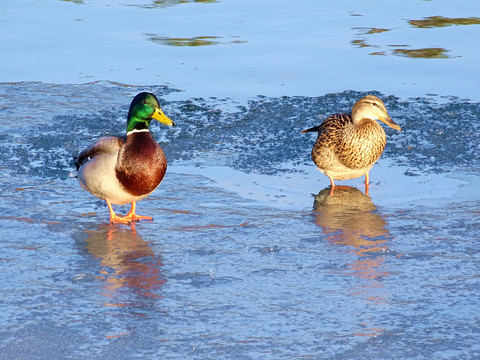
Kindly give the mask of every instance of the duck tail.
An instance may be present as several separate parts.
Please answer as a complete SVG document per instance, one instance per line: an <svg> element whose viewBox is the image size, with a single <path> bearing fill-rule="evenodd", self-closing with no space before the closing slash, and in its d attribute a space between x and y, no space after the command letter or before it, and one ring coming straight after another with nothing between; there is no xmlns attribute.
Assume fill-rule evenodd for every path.
<svg viewBox="0 0 480 360"><path fill-rule="evenodd" d="M303 130L302 133L313 132L318 132L320 128L320 124L319 126L317 126L307 129Z"/></svg>
<svg viewBox="0 0 480 360"><path fill-rule="evenodd" d="M81 165L78 160L78 157L74 156L73 159L74 165L75 163L76 171L78 171Z"/></svg>

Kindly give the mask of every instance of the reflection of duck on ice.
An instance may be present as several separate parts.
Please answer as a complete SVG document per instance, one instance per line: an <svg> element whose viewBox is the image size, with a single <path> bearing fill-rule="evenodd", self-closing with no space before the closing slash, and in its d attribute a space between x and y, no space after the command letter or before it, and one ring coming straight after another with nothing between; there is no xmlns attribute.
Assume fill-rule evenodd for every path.
<svg viewBox="0 0 480 360"><path fill-rule="evenodd" d="M314 201L315 221L327 236L327 240L333 243L351 247L356 254L363 257L349 265L357 277L373 279L379 276L389 275L379 269L383 262L383 258L374 254L386 250L385 244L389 235L384 218L376 212L376 208L370 197L365 195L359 190L355 188L342 186L336 188L334 194L330 195L330 187L319 192Z"/></svg>
<svg viewBox="0 0 480 360"><path fill-rule="evenodd" d="M132 289L138 295L142 297L158 297L157 292L166 281L161 271L162 262L155 255L147 242L142 239L136 232L135 227L129 228L120 228L110 225L101 225L98 230L86 231L89 236L86 241L87 245L87 249L94 257L99 259L103 268L101 274L105 279L105 288L108 292L104 295L114 298L116 293L123 288ZM112 304L106 304L109 306L115 306Z"/></svg>
<svg viewBox="0 0 480 360"><path fill-rule="evenodd" d="M333 244L344 245L359 257L345 266L349 269L345 272L363 280L354 283L353 287L349 291L353 295L377 304L384 303L388 295L384 289L381 279L391 275L385 270L383 253L386 249L386 243L390 235L386 227L386 221L377 211L370 197L363 194L360 190L350 187L343 186L335 188L335 192L330 196L331 189L327 188L321 191L315 196L314 205L315 223L319 225L327 236L327 240ZM383 327L370 318L362 318L352 335L359 336L380 336L384 331Z"/></svg>

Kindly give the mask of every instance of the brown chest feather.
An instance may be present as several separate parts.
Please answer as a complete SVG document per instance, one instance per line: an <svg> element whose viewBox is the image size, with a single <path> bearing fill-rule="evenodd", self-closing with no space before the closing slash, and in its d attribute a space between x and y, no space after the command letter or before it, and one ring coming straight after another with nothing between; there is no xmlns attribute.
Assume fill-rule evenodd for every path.
<svg viewBox="0 0 480 360"><path fill-rule="evenodd" d="M167 166L167 162L162 149L154 140L149 132L131 133L127 138L125 145L120 151L116 169L116 174L117 178L124 188L132 195L141 196L149 193L156 189L162 180L165 174Z"/></svg>

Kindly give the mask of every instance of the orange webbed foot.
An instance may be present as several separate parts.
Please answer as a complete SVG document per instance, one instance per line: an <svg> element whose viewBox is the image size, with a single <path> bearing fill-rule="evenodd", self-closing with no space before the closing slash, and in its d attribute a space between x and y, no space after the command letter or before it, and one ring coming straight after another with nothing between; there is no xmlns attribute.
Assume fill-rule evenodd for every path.
<svg viewBox="0 0 480 360"><path fill-rule="evenodd" d="M153 220L153 218L149 216L143 216L132 213L134 214L132 214L128 213L124 218L125 219L130 219L130 222L136 222L140 220Z"/></svg>
<svg viewBox="0 0 480 360"><path fill-rule="evenodd" d="M131 224L140 220L153 220L153 218L149 216L143 216L135 214L136 204L137 203L133 202L130 210L125 217L123 217L116 215L112 207L111 203L107 200L108 209L109 207L110 217L110 223L114 224L117 223L127 224Z"/></svg>
<svg viewBox="0 0 480 360"><path fill-rule="evenodd" d="M149 220L153 220L153 218L149 216L144 216L135 214L136 206L136 202L133 202L130 210L125 217L125 219L130 219L130 221Z"/></svg>
<svg viewBox="0 0 480 360"><path fill-rule="evenodd" d="M110 216L110 223L115 224L119 223L124 224L131 224L133 220L129 218L125 217L121 217L115 214L114 214Z"/></svg>

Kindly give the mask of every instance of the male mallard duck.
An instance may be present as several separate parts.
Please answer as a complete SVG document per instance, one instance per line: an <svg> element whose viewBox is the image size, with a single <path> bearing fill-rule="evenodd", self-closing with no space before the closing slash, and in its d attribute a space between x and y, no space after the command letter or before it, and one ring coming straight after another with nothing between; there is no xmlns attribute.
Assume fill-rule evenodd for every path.
<svg viewBox="0 0 480 360"><path fill-rule="evenodd" d="M167 161L163 151L150 134L149 127L152 118L170 126L175 126L174 122L164 115L155 96L151 93L143 92L135 96L131 104L127 119L127 137L104 137L99 139L86 148L74 159L78 174L78 180L81 186L95 196L106 201L109 209L111 223L129 223L143 219L152 220L152 217L135 215L136 202L146 197L156 189L164 177L167 166ZM122 204L132 203L131 209L125 217L116 216L111 204Z"/></svg>
<svg viewBox="0 0 480 360"><path fill-rule="evenodd" d="M386 142L386 136L384 130L375 120L377 119L400 132L402 130L389 116L384 104L377 96L367 95L356 102L353 106L351 115L345 114L333 114L323 121L321 125L306 130L302 132L318 132L318 137L312 151L312 159L320 171L329 177L331 184L330 196L335 188L334 179L343 180L355 178L365 175L365 194L368 195L369 181L369 172L373 165L380 157L383 152Z"/></svg>

